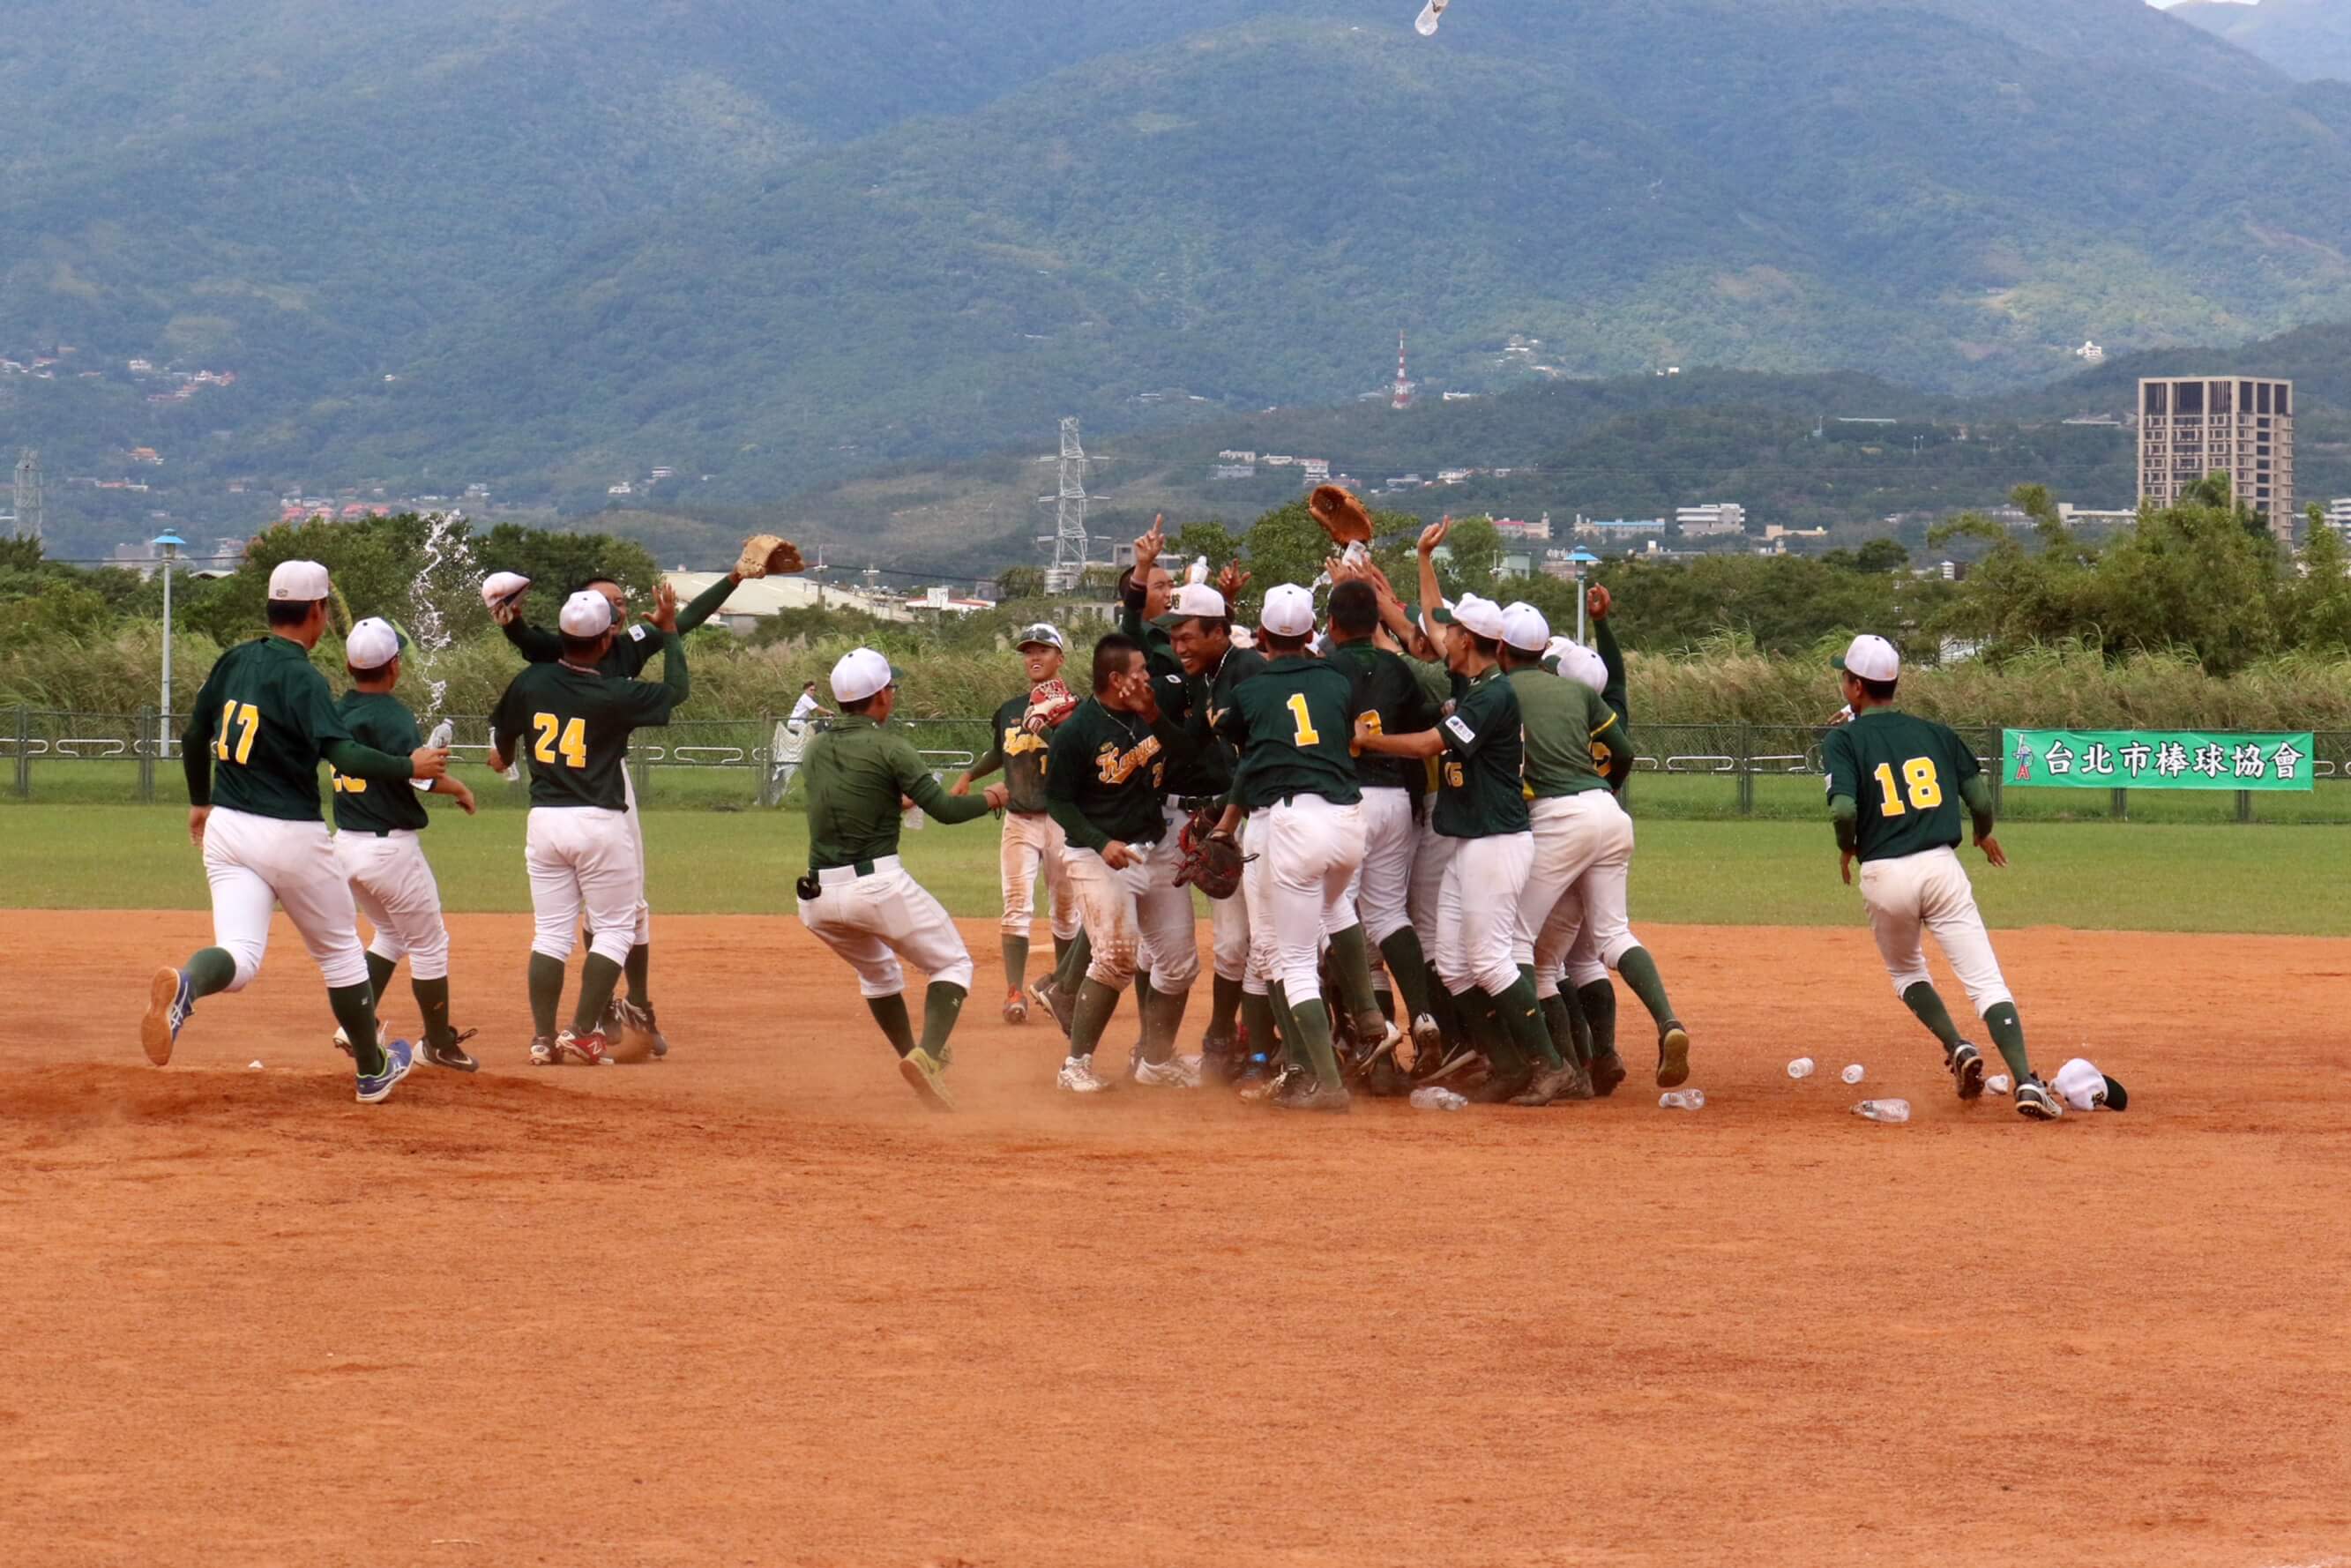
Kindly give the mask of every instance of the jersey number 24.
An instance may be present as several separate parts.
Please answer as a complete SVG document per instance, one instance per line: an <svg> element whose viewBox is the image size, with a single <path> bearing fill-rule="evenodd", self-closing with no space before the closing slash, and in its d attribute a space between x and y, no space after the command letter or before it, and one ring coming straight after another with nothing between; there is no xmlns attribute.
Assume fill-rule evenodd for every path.
<svg viewBox="0 0 2351 1568"><path fill-rule="evenodd" d="M1906 814L1906 810L1930 810L1943 803L1944 797L1937 768L1932 758L1921 757L1907 760L1902 766L1903 783L1907 785L1907 809L1891 764L1879 763L1874 775L1881 791L1880 814L1887 819Z"/></svg>
<svg viewBox="0 0 2351 1568"><path fill-rule="evenodd" d="M533 756L542 764L552 766L557 763L559 750L564 763L574 769L584 769L587 763L583 718L574 717L564 723L557 715L542 712L533 716L533 724L538 735Z"/></svg>

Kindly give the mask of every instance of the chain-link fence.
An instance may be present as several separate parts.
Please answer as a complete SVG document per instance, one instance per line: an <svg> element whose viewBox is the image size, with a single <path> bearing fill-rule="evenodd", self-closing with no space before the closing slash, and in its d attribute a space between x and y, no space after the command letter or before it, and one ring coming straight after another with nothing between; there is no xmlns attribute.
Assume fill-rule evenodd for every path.
<svg viewBox="0 0 2351 1568"><path fill-rule="evenodd" d="M1820 727L1635 725L1638 759L1625 799L1636 814L1655 817L1816 819L1823 813ZM97 714L0 708L0 786L12 799L89 803L183 800L177 716L167 741L156 712ZM641 801L654 808L728 810L799 805L805 789L799 762L823 721L796 727L779 715L695 720L638 732L629 765ZM1984 762L2006 821L2119 820L2169 822L2351 822L2351 732L2317 733L2310 792L2002 789L1998 727L1970 726L1960 732ZM989 719L893 719L940 777L948 780L987 748ZM504 787L521 796L521 783L483 785L488 736L486 717L454 717L453 751L479 795Z"/></svg>

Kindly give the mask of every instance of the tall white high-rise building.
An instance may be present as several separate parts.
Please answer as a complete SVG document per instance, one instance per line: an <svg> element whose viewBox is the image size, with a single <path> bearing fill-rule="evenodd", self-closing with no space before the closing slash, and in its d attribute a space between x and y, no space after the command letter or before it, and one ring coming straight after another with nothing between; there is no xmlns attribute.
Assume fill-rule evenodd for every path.
<svg viewBox="0 0 2351 1568"><path fill-rule="evenodd" d="M2230 476L2235 498L2264 517L2274 537L2290 543L2295 528L2294 460L2293 382L2243 377L2142 378L2139 383L2139 493L2141 501L2171 506L2187 487L2217 471Z"/></svg>

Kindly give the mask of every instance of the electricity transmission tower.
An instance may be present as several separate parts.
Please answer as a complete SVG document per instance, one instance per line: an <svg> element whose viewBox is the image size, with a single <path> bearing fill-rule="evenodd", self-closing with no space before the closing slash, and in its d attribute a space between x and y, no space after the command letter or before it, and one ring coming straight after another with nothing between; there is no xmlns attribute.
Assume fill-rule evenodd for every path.
<svg viewBox="0 0 2351 1568"><path fill-rule="evenodd" d="M43 486L37 450L29 447L23 450L15 469L14 481L14 505L17 535L39 540L43 532Z"/></svg>
<svg viewBox="0 0 2351 1568"><path fill-rule="evenodd" d="M1045 577L1048 593L1067 593L1078 589L1086 570L1089 540L1085 524L1089 499L1083 485L1087 460L1080 436L1080 421L1073 416L1060 421L1061 438L1058 493L1043 499L1056 506L1056 531L1050 538L1054 549L1053 561Z"/></svg>

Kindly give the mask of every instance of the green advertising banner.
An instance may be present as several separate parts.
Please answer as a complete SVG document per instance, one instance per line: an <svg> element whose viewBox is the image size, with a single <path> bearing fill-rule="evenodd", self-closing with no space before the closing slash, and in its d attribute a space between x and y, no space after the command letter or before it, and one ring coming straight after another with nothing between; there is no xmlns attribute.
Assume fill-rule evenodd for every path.
<svg viewBox="0 0 2351 1568"><path fill-rule="evenodd" d="M2005 729L2001 779L2005 787L2310 791L2313 788L2313 733L2264 735L2189 732Z"/></svg>

